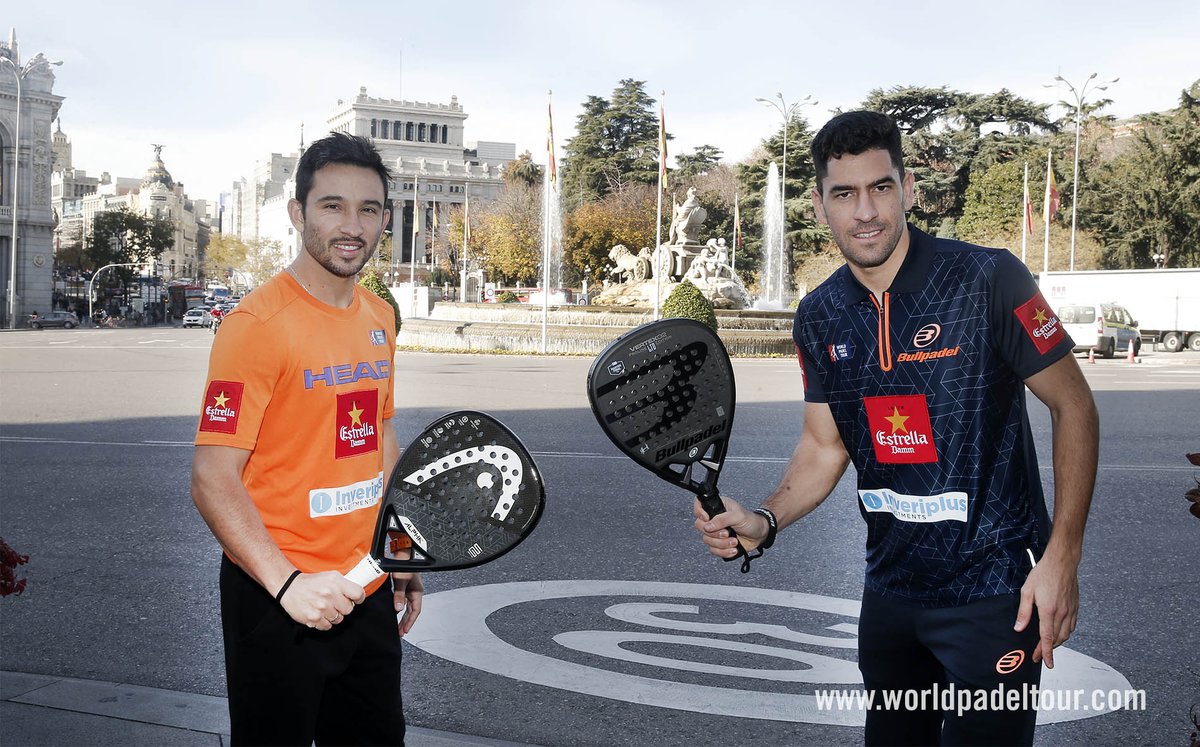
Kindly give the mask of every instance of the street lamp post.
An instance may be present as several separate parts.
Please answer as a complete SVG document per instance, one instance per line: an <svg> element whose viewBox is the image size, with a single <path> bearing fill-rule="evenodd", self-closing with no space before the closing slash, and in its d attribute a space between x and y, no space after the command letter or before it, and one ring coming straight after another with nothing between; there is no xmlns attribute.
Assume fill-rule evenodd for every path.
<svg viewBox="0 0 1200 747"><path fill-rule="evenodd" d="M21 111L21 82L32 70L61 65L63 61L50 61L39 55L19 69L15 60L7 57L0 57L0 62L13 74L16 84L16 113L13 149L13 160L12 231L10 241L10 259L8 301L10 329L16 329L18 325L16 300L17 290L17 253L19 178Z"/></svg>
<svg viewBox="0 0 1200 747"><path fill-rule="evenodd" d="M764 98L755 98L757 102L767 105L777 110L783 119L783 149L780 173L781 197L780 245L783 256L786 256L786 172L788 130L791 119L795 117L797 111L804 105L817 105L810 95L789 105L780 92L776 92L777 101ZM779 271L779 285L781 300L783 295L785 267L788 263L781 258Z"/></svg>
<svg viewBox="0 0 1200 747"><path fill-rule="evenodd" d="M1075 141L1073 175L1072 218L1070 252L1070 270L1074 272L1074 264L1076 244L1076 223L1079 169L1080 143L1082 112L1089 85L1098 75L1094 71L1085 81L1082 87L1077 90L1073 85L1060 75L1055 75L1055 80L1060 83L1066 85L1075 99ZM1117 82L1120 78L1114 78L1092 87L1092 91L1105 91L1109 84Z"/></svg>

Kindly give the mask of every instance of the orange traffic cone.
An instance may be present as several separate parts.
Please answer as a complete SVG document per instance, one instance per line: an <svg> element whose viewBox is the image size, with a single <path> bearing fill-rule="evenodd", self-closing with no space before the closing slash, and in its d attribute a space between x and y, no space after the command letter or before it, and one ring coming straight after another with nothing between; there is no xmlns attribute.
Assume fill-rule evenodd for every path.
<svg viewBox="0 0 1200 747"><path fill-rule="evenodd" d="M1135 347L1134 342L1132 339L1129 343L1129 346L1127 360L1128 363L1139 363L1135 355Z"/></svg>
<svg viewBox="0 0 1200 747"><path fill-rule="evenodd" d="M1088 364L1095 364L1095 352L1094 348L1090 348L1088 356Z"/></svg>

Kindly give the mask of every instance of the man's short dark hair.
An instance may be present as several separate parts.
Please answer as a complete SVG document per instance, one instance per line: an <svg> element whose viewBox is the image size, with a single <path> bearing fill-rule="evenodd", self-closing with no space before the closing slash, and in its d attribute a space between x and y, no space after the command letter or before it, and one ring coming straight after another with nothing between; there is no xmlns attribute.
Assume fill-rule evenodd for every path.
<svg viewBox="0 0 1200 747"><path fill-rule="evenodd" d="M888 151L892 164L903 178L904 172L900 130L888 115L873 111L861 110L842 113L827 122L812 140L811 153L816 171L817 186L820 191L822 181L828 173L828 161L847 155L859 155L869 150L880 149Z"/></svg>
<svg viewBox="0 0 1200 747"><path fill-rule="evenodd" d="M296 174L296 197L303 210L312 185L314 174L323 167L332 164L348 164L374 170L381 177L385 204L389 190L389 181L392 175L384 163L380 154L369 139L338 132L332 132L329 136L314 142L306 149L300 159Z"/></svg>

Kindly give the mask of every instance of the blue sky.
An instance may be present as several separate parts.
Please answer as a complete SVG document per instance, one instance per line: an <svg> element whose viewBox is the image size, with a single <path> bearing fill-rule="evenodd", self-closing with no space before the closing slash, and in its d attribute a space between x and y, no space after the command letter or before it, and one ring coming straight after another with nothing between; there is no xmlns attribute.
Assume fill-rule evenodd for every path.
<svg viewBox="0 0 1200 747"><path fill-rule="evenodd" d="M1093 72L1121 79L1104 94L1115 101L1107 112L1122 117L1176 106L1180 91L1200 76L1200 3L1168 0L1114 3L1078 0L997 2L815 3L804 0L541 2L308 2L212 1L184 3L67 2L12 2L0 19L4 36L15 26L23 60L39 52L65 62L56 72L63 127L73 141L75 167L94 175L141 176L152 158L151 143L163 143L166 165L194 198L213 198L270 152L295 152L303 121L306 141L320 136L338 98L351 98L364 85L372 96L444 103L455 93L468 114L466 139L514 142L544 164L547 90L553 90L556 140L560 156L587 95L609 96L621 78L642 79L653 97L664 91L672 156L706 143L719 147L730 162L743 158L780 126L780 114L754 101L781 92L789 102L811 95L819 104L803 110L815 126L828 119L830 109L856 107L872 89L904 85L942 85L979 94L1005 89L1040 102L1053 104L1069 94L1042 86L1059 74L1078 86Z"/></svg>

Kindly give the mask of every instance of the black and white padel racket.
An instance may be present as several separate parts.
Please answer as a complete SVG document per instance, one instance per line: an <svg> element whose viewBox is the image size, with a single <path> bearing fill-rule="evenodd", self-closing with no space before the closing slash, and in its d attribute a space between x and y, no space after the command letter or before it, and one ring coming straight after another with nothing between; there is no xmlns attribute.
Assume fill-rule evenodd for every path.
<svg viewBox="0 0 1200 747"><path fill-rule="evenodd" d="M387 483L386 496L377 521L369 555L345 576L363 586L385 573L395 571L441 571L473 567L498 558L523 541L535 528L544 508L544 488L540 474L526 448L510 430L489 415L473 411L457 411L444 416L428 426L403 452Z"/></svg>
<svg viewBox="0 0 1200 747"><path fill-rule="evenodd" d="M731 362L723 344L712 328L690 319L672 318L651 322L631 330L609 344L594 361L588 374L587 391L592 410L603 431L624 454L665 480L695 494L710 517L725 512L716 484L727 450L734 415L735 385ZM740 543L737 557L744 558L742 572L749 570L749 558Z"/></svg>

